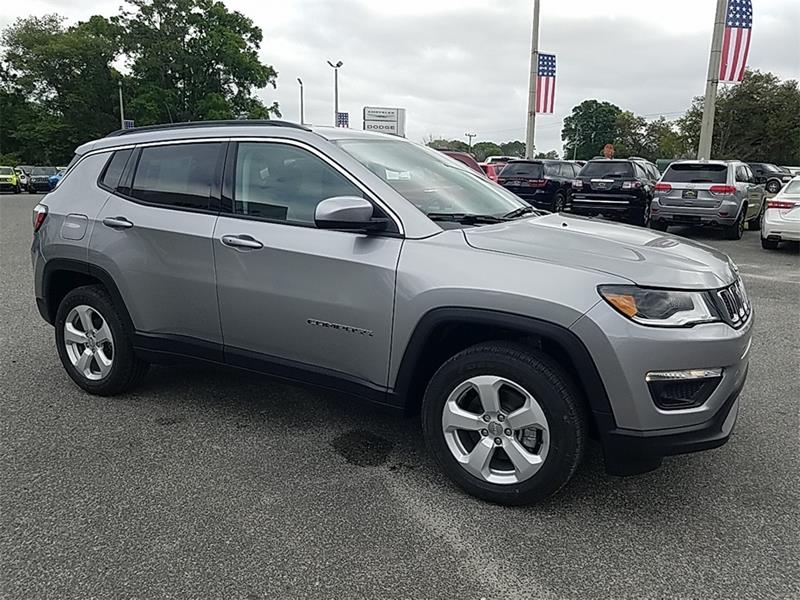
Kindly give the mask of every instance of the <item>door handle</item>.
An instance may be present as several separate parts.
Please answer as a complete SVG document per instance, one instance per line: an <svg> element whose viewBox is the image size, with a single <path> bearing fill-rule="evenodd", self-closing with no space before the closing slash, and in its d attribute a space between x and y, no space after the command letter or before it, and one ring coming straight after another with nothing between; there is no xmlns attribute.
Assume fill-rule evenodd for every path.
<svg viewBox="0 0 800 600"><path fill-rule="evenodd" d="M133 227L133 223L124 217L120 216L115 217L110 217L104 218L102 222L106 226L113 228L125 229Z"/></svg>
<svg viewBox="0 0 800 600"><path fill-rule="evenodd" d="M233 235L225 235L220 239L224 245L235 248L258 249L263 248L263 244L250 236L244 235L235 236Z"/></svg>

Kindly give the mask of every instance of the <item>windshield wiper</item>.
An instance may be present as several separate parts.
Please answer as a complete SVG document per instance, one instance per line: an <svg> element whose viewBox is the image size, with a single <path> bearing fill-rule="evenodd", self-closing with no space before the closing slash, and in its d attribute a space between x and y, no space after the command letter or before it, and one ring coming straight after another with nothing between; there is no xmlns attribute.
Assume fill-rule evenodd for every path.
<svg viewBox="0 0 800 600"><path fill-rule="evenodd" d="M539 214L539 211L535 210L532 206L524 206L511 211L503 216L504 219L515 219L527 214L534 213Z"/></svg>
<svg viewBox="0 0 800 600"><path fill-rule="evenodd" d="M487 215L467 213L457 213L431 212L425 215L432 220L451 221L466 224L470 224L481 223L490 224L503 222L509 220L504 217L499 217L492 215Z"/></svg>

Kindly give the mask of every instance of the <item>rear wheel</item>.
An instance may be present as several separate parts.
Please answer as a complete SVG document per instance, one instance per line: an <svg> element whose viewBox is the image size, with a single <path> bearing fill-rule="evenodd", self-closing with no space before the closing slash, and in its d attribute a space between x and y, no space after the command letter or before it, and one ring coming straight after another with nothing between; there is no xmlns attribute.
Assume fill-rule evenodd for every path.
<svg viewBox="0 0 800 600"><path fill-rule="evenodd" d="M750 231L761 230L761 223L763 215L764 210L763 201L758 214L754 218L747 221L747 227Z"/></svg>
<svg viewBox="0 0 800 600"><path fill-rule="evenodd" d="M146 373L148 364L137 358L134 353L131 333L104 288L100 286L84 286L69 292L59 306L55 321L55 332L57 349L63 366L75 383L89 393L100 395L113 395L123 392L135 385Z"/></svg>
<svg viewBox="0 0 800 600"><path fill-rule="evenodd" d="M566 203L565 195L561 192L557 192L554 199L553 212L559 213L560 212L564 212Z"/></svg>
<svg viewBox="0 0 800 600"><path fill-rule="evenodd" d="M782 186L780 182L776 180L769 180L766 185L766 190L771 193L775 193L779 192Z"/></svg>
<svg viewBox="0 0 800 600"><path fill-rule="evenodd" d="M665 232L668 230L668 223L663 220L654 221L650 220L650 228L654 230Z"/></svg>
<svg viewBox="0 0 800 600"><path fill-rule="evenodd" d="M742 238L745 227L745 217L747 209L746 205L740 209L740 212L734 224L724 228L724 232L727 239L738 240Z"/></svg>
<svg viewBox="0 0 800 600"><path fill-rule="evenodd" d="M582 401L570 377L547 355L520 344L500 341L475 345L457 354L440 367L428 385L423 402L422 424L426 442L440 466L453 481L468 493L492 502L513 505L537 502L559 491L571 478L583 456L587 434L587 418Z"/></svg>
<svg viewBox="0 0 800 600"><path fill-rule="evenodd" d="M762 249L775 250L778 248L780 242L778 240L763 238L762 236L761 241Z"/></svg>

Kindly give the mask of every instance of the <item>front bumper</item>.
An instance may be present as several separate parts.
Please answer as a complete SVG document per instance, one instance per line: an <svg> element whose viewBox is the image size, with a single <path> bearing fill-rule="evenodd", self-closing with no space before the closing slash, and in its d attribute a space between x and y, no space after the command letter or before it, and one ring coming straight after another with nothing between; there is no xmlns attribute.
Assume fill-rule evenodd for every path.
<svg viewBox="0 0 800 600"><path fill-rule="evenodd" d="M32 181L30 184L30 188L38 192L48 192L52 190L52 187L49 181Z"/></svg>
<svg viewBox="0 0 800 600"><path fill-rule="evenodd" d="M570 329L581 338L593 358L607 393L613 414L595 412L594 417L600 439L603 444L608 470L619 475L646 471L656 467L663 456L706 449L723 444L730 434L738 407L736 399L746 380L752 332L753 316L738 330L724 323L709 323L687 328L666 328L646 327L632 322L601 301L575 323ZM655 371L698 369L722 368L722 376L718 385L700 406L669 410L656 405L646 382L647 373Z"/></svg>

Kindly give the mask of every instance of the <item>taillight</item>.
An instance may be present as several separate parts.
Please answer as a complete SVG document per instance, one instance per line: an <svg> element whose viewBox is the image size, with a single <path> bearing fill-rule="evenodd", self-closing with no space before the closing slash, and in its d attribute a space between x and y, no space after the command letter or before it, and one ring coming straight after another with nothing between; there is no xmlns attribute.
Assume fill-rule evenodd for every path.
<svg viewBox="0 0 800 600"><path fill-rule="evenodd" d="M710 193L717 194L726 195L735 194L736 190L736 187L731 185L712 185L709 189Z"/></svg>
<svg viewBox="0 0 800 600"><path fill-rule="evenodd" d="M672 190L672 186L670 184L666 183L660 183L662 182L655 184L654 189L655 191L666 192L668 192Z"/></svg>
<svg viewBox="0 0 800 600"><path fill-rule="evenodd" d="M767 202L767 208L782 209L792 209L800 205L800 202L797 202L784 200L769 199Z"/></svg>
<svg viewBox="0 0 800 600"><path fill-rule="evenodd" d="M34 233L38 232L44 222L46 217L48 213L47 207L38 203L34 208L33 213L33 217L32 221Z"/></svg>

